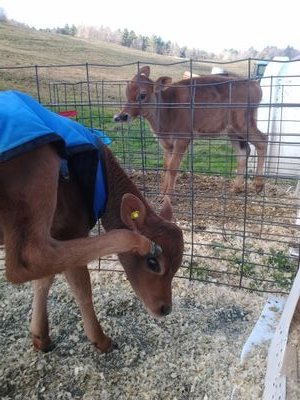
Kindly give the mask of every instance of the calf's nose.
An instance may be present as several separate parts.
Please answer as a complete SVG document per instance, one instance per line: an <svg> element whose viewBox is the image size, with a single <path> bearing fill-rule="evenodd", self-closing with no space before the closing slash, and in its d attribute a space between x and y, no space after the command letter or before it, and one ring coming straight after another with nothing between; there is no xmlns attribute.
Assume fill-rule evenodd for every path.
<svg viewBox="0 0 300 400"><path fill-rule="evenodd" d="M126 122L128 119L128 114L118 114L113 117L114 122Z"/></svg>

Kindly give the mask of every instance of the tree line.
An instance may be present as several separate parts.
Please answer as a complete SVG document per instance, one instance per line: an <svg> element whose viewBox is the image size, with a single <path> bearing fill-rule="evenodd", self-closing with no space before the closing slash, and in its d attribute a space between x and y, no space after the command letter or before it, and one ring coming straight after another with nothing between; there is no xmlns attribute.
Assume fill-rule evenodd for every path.
<svg viewBox="0 0 300 400"><path fill-rule="evenodd" d="M275 46L267 46L261 52L252 47L246 50L241 51L233 48L225 49L219 54L195 48L191 49L186 46L180 46L177 42L165 41L158 35L147 36L136 34L133 30L125 29L112 30L108 27L78 26L67 24L63 27L40 29L42 31L52 32L66 35L75 36L87 39L100 40L143 51L162 55L199 60L231 60L247 58L268 59L272 59L276 56L286 56L290 59L300 56L300 50L296 49L291 46L282 49ZM7 20L6 14L4 9L0 7L0 21L5 22L9 22L14 24L28 26L24 24L11 20Z"/></svg>
<svg viewBox="0 0 300 400"><path fill-rule="evenodd" d="M279 48L275 46L267 46L261 51L257 51L253 46L246 50L237 50L233 48L225 49L219 54L185 46L180 46L177 42L165 41L158 35L147 36L136 34L133 30L125 29L112 30L108 27L80 26L70 26L67 24L62 28L51 29L52 32L80 37L87 39L100 40L143 51L163 55L201 60L232 60L245 58L272 59L276 56L286 56L290 59L300 56L300 50L296 49L291 46L284 48Z"/></svg>

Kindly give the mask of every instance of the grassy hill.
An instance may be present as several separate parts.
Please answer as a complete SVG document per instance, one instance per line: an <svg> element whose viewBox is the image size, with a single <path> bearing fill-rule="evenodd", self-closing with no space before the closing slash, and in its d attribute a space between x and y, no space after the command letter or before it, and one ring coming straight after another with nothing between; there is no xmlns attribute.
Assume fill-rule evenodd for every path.
<svg viewBox="0 0 300 400"><path fill-rule="evenodd" d="M172 76L174 80L181 78L183 72L190 69L190 61L144 52L105 42L87 40L75 37L38 31L33 29L0 22L0 91L14 88L32 91L35 84L31 77L35 77L36 72L34 66L43 67L38 69L39 77L46 78L51 74L51 79L74 82L86 78L86 63L93 65L89 71L89 78L101 80L119 80L132 78L136 65L125 67L125 65L140 62L144 64L153 64L153 76L166 75ZM193 62L193 73L210 73L213 64L205 62ZM227 70L243 73L245 72L246 62L226 65ZM58 65L70 65L65 68L54 68ZM172 64L176 65L166 67L166 64Z"/></svg>
<svg viewBox="0 0 300 400"><path fill-rule="evenodd" d="M32 65L36 64L40 65L55 64L71 64L83 63L118 64L129 63L138 59L144 62L166 62L168 58L157 55L143 52L121 46L100 41L94 42L79 38L65 35L43 32L20 26L16 26L5 23L0 23L0 40L1 66Z"/></svg>
<svg viewBox="0 0 300 400"><path fill-rule="evenodd" d="M84 77L81 73L82 67L76 66L81 64L112 65L114 66L133 63L139 61L143 63L165 64L179 61L168 57L139 51L114 44L100 41L91 41L75 37L51 33L42 32L32 29L20 26L16 26L5 23L0 23L0 89L9 89L13 87L20 89L31 90L29 82L25 80L27 74L34 74L34 68L22 68L25 67L34 66L75 65L66 69L61 68L55 71L54 67L48 69L52 74L54 79L58 79L70 81L79 80ZM103 67L93 71L90 78L94 79L117 80L126 79L130 78L133 74L135 67L130 68L132 72L128 75L126 68ZM189 63L183 64L181 70L188 69ZM161 72L166 73L160 65Z"/></svg>

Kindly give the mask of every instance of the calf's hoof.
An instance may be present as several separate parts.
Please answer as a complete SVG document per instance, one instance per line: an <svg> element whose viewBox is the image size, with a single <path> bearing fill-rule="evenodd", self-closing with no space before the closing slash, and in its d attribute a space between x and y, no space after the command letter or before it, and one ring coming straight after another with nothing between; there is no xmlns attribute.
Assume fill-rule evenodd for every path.
<svg viewBox="0 0 300 400"><path fill-rule="evenodd" d="M264 183L261 181L255 181L255 190L257 194L261 193L263 191L264 187Z"/></svg>
<svg viewBox="0 0 300 400"><path fill-rule="evenodd" d="M107 353L113 350L114 347L111 338L110 338L106 336L101 342L94 342L93 344L96 348L98 350L103 353Z"/></svg>
<svg viewBox="0 0 300 400"><path fill-rule="evenodd" d="M244 185L233 185L231 189L232 192L236 194L240 194L245 192L245 188Z"/></svg>
<svg viewBox="0 0 300 400"><path fill-rule="evenodd" d="M53 350L55 346L53 342L51 340L49 336L43 338L37 335L33 335L32 333L32 342L35 349L41 351L45 353L49 352Z"/></svg>

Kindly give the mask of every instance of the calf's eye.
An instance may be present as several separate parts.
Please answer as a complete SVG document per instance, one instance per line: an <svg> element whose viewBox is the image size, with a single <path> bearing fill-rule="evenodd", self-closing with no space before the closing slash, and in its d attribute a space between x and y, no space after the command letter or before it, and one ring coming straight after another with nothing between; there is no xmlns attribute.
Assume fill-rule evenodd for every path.
<svg viewBox="0 0 300 400"><path fill-rule="evenodd" d="M146 98L146 94L144 93L140 93L139 95L138 93L137 100L144 100Z"/></svg>
<svg viewBox="0 0 300 400"><path fill-rule="evenodd" d="M153 257L148 257L146 261L147 266L152 272L159 273L161 270L160 265L157 259Z"/></svg>

